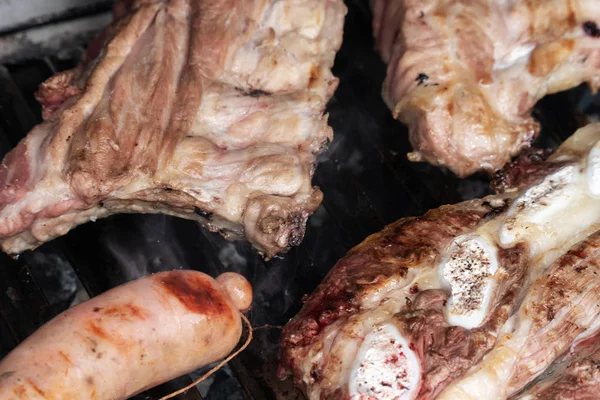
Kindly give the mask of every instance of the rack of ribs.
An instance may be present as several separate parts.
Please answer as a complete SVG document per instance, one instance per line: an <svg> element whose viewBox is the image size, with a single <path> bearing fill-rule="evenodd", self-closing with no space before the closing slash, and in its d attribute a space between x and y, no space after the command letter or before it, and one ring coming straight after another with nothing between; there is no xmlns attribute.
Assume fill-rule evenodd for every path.
<svg viewBox="0 0 600 400"><path fill-rule="evenodd" d="M447 167L462 178L479 170L496 171L536 138L540 127L530 114L535 103L545 95L565 90L587 82L595 92L600 83L600 2L587 0L539 0L517 1L479 0L371 0L373 12L373 27L379 53L387 64L387 75L383 85L383 97L394 116L406 124L414 151L408 155L410 160L423 161Z"/></svg>
<svg viewBox="0 0 600 400"><path fill-rule="evenodd" d="M120 0L115 5L113 23L89 45L85 58L77 68L55 75L41 85L37 98L43 106L44 122L34 128L4 159L0 167L0 244L5 253L16 254L64 234L79 224L116 213L164 213L194 220L230 239L245 237L268 258L302 241L306 220L321 202L322 193L310 184L317 156L332 139L332 131L323 112L338 83L330 70L341 43L346 7L341 0L241 0Z"/></svg>

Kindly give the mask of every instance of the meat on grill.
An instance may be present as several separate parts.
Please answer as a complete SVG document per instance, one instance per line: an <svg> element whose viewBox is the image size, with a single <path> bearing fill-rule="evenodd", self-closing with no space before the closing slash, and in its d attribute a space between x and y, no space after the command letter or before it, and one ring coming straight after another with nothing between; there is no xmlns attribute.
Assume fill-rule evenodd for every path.
<svg viewBox="0 0 600 400"><path fill-rule="evenodd" d="M498 342L485 358L467 374L453 383L447 390L440 395L438 399L475 400L483 397L504 399L524 388L547 369L557 358L582 341L599 333L600 327L600 232L596 232L572 248L555 262L548 272L543 274L529 289L522 305L506 326Z"/></svg>
<svg viewBox="0 0 600 400"><path fill-rule="evenodd" d="M553 307L556 330L573 323L581 326L566 337L569 345L581 332L593 331L597 328L582 316L580 309L600 304L593 296L583 302L571 302L569 295L548 298L556 279L566 280L572 293L588 293L600 283L595 266L600 234L592 235L600 222L600 124L594 124L580 130L544 162L535 163L526 155L503 172L510 185L503 193L432 210L423 216L401 219L358 245L340 260L284 329L281 340L281 378L291 375L311 400L375 398L379 400L437 398L452 382L458 382L478 365L485 365L489 353L518 317L518 325L540 325L523 332L530 346L511 383L517 389L539 373L531 365L548 366L566 344L550 345L556 333L555 326L546 320L548 313L533 317L529 308L515 317L510 316L532 282L548 270L551 277L538 283L524 307ZM544 323L550 327L545 336L538 333ZM573 245L588 238L564 256ZM562 316L561 311L571 310L569 317ZM480 399L489 397L478 392Z"/></svg>
<svg viewBox="0 0 600 400"><path fill-rule="evenodd" d="M555 365L551 373L539 380L525 392L510 398L516 400L594 400L598 398L600 391L600 337L596 336L571 349L565 359Z"/></svg>
<svg viewBox="0 0 600 400"><path fill-rule="evenodd" d="M5 252L17 254L68 232L74 226L116 213L164 213L200 221L203 225L230 238L245 237L269 257L301 242L307 218L320 204L322 193L311 185L316 156L333 137L323 111L338 82L330 70L341 41L346 8L341 0L241 0L123 0L116 2L114 23L90 45L84 61L76 69L55 75L42 85L37 96L43 106L44 120L6 156L0 168L0 245Z"/></svg>
<svg viewBox="0 0 600 400"><path fill-rule="evenodd" d="M595 91L600 85L600 2L585 0L539 0L517 1L483 0L371 0L374 15L373 26L379 52L388 66L383 88L383 97L395 117L407 125L414 152L409 154L409 159L448 167L459 176L467 176L481 169L493 172L501 167L536 137L539 127L530 114L535 103L547 94L565 90L586 81Z"/></svg>

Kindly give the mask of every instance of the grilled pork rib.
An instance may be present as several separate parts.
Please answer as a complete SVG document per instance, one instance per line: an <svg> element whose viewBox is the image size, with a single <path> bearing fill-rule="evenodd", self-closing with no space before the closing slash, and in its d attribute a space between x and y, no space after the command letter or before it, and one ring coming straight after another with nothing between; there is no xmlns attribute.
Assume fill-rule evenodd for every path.
<svg viewBox="0 0 600 400"><path fill-rule="evenodd" d="M77 69L56 75L43 84L37 96L43 106L45 122L35 127L19 145L6 156L0 168L0 245L6 253L19 253L65 233L78 224L116 213L165 213L199 221L208 228L231 238L244 236L269 257L301 242L307 217L319 206L322 194L310 184L317 154L333 137L322 110L338 84L330 69L341 42L345 8L342 0L250 0L246 1L210 0L122 0L115 5L115 21L101 37L91 43L85 61Z"/></svg>
<svg viewBox="0 0 600 400"><path fill-rule="evenodd" d="M374 16L373 26L379 52L388 65L387 76L383 85L383 97L396 118L407 124L414 152L408 155L410 159L448 167L459 176L467 176L481 169L495 172L537 136L539 126L530 116L531 109L538 100L547 94L565 90L587 81L594 91L600 84L600 2L589 0L529 0L525 1L469 0L449 1L439 0L372 0Z"/></svg>
<svg viewBox="0 0 600 400"><path fill-rule="evenodd" d="M534 163L524 160L522 167L529 173L521 174L517 164L510 167L520 173L506 175L510 187L505 187L504 193L433 210L421 217L401 219L368 238L342 258L306 302L300 312L284 328L281 340L281 378L291 375L310 399L361 399L396 400L442 398L452 391L452 382L461 382L477 365L486 365L496 343L504 340L510 326L520 329L527 350L503 383L517 390L540 373L535 367L547 365L581 333L595 331L594 314L585 317L580 311L592 304L600 307L596 262L600 234L592 235L600 225L600 123L581 129L544 162ZM563 325L579 324L564 341L548 347ZM477 398L504 398L487 395L498 385L483 379ZM558 280L564 281L569 294L550 296ZM552 305L547 314L533 318L531 309ZM570 301L579 293L589 296L579 302ZM526 301L521 303L526 288L532 286ZM514 308L522 303L522 310L512 316Z"/></svg>

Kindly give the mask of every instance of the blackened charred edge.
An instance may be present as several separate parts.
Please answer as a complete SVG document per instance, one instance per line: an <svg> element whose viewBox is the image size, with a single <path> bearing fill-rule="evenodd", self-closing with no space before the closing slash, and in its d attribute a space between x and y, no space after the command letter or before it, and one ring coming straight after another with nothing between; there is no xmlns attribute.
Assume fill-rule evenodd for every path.
<svg viewBox="0 0 600 400"><path fill-rule="evenodd" d="M507 209L509 205L509 201L506 199L497 199L493 200L486 200L481 204L491 210L484 215L484 219L490 217L492 217L503 212Z"/></svg>
<svg viewBox="0 0 600 400"><path fill-rule="evenodd" d="M291 212L286 216L270 215L261 220L258 226L259 230L264 234L270 235L274 234L281 238L285 238L286 243L284 249L300 245L304 237L306 228L306 222L308 218L308 214L305 212Z"/></svg>
<svg viewBox="0 0 600 400"><path fill-rule="evenodd" d="M246 93L251 97L256 97L267 96L271 96L272 94L272 93L262 90L253 90L249 92Z"/></svg>
<svg viewBox="0 0 600 400"><path fill-rule="evenodd" d="M194 210L195 214L196 214L204 218L208 219L212 218L213 214L212 212L205 211L197 207L195 207Z"/></svg>
<svg viewBox="0 0 600 400"><path fill-rule="evenodd" d="M5 379L7 379L14 375L17 372L13 371L7 371L9 372L2 373L0 376L0 380Z"/></svg>
<svg viewBox="0 0 600 400"><path fill-rule="evenodd" d="M303 213L292 213L288 219L289 224L290 222L291 229L288 241L288 246L298 246L302 241L304 237L305 233L307 216Z"/></svg>
<svg viewBox="0 0 600 400"><path fill-rule="evenodd" d="M311 367L310 377L312 378L314 382L318 382L322 379L322 375L320 370L318 369L317 365L313 365L312 369Z"/></svg>
<svg viewBox="0 0 600 400"><path fill-rule="evenodd" d="M262 90L259 89L251 90L250 91L237 87L236 88L237 91L249 96L252 97L270 96L273 94L272 93Z"/></svg>
<svg viewBox="0 0 600 400"><path fill-rule="evenodd" d="M420 85L424 83L429 80L429 76L424 73L419 73L419 74L415 80L416 81L419 83L416 85Z"/></svg>
<svg viewBox="0 0 600 400"><path fill-rule="evenodd" d="M493 190L498 193L502 193L511 188L515 188L531 182L539 177L540 172L547 174L560 167L562 164L545 162L548 157L553 151L550 149L545 149L531 148L524 151L515 159L508 164L502 169L495 173L490 184Z"/></svg>
<svg viewBox="0 0 600 400"><path fill-rule="evenodd" d="M330 138L326 138L320 145L316 151L313 153L317 156L324 153L329 147L331 143L331 139Z"/></svg>
<svg viewBox="0 0 600 400"><path fill-rule="evenodd" d="M323 328L353 312L358 308L355 297L359 288L354 282L342 273L343 269L335 268L332 273L331 279L325 279L305 303L303 309L284 327L281 338L281 354L286 358L290 355L288 350L298 346L305 346L314 343ZM288 359L289 365L293 365Z"/></svg>
<svg viewBox="0 0 600 400"><path fill-rule="evenodd" d="M586 34L591 37L596 38L600 38L600 29L597 24L593 21L586 21L583 25L583 29Z"/></svg>

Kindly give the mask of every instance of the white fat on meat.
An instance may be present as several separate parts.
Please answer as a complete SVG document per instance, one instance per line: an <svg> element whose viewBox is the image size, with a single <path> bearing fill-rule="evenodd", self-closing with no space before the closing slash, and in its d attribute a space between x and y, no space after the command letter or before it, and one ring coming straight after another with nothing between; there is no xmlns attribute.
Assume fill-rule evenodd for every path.
<svg viewBox="0 0 600 400"><path fill-rule="evenodd" d="M486 318L495 287L494 276L498 268L498 264L496 247L488 242L485 238L478 236L457 237L449 247L440 267L440 273L443 281L452 293L446 305L445 315L447 320L450 324L470 329L479 326Z"/></svg>
<svg viewBox="0 0 600 400"><path fill-rule="evenodd" d="M504 391L507 383L513 373L515 364L522 348L526 341L531 327L531 320L521 321L517 324L516 316L512 316L505 325L496 345L489 353L484 356L483 360L464 375L449 386L438 396L435 400L467 400L500 399L506 398Z"/></svg>
<svg viewBox="0 0 600 400"><path fill-rule="evenodd" d="M527 241L531 236L545 231L552 232L554 217L568 208L579 194L575 188L578 176L576 165L570 165L548 176L540 183L530 188L514 201L507 214L505 223L500 229L500 243L504 246L509 247L521 241Z"/></svg>
<svg viewBox="0 0 600 400"><path fill-rule="evenodd" d="M595 230L600 219L600 202L594 198L593 193L589 188L590 184L589 176L594 174L586 171L582 164L568 165L548 176L540 183L530 188L515 200L507 213L503 224L500 229L499 240L501 246L507 248L515 245L520 242L526 242L529 246L531 256L543 255L545 260L539 265L542 268L552 262L562 251L589 234L593 230Z"/></svg>
<svg viewBox="0 0 600 400"><path fill-rule="evenodd" d="M600 140L592 148L588 156L587 163L587 169L586 173L587 177L588 189L591 195L595 197L600 197Z"/></svg>
<svg viewBox="0 0 600 400"><path fill-rule="evenodd" d="M365 337L364 341L360 348L353 368L349 386L350 400L376 399L381 400L409 400L415 398L418 393L422 373L420 364L417 355L410 349L410 345L402 336L396 327L390 324L386 324L377 328Z"/></svg>
<svg viewBox="0 0 600 400"><path fill-rule="evenodd" d="M527 43L518 45L511 49L508 53L503 55L499 54L498 50L503 50L500 45L497 47L495 59L494 70L502 70L510 68L515 66L515 64L522 63L526 64L529 60L532 52L536 46L534 43Z"/></svg>

